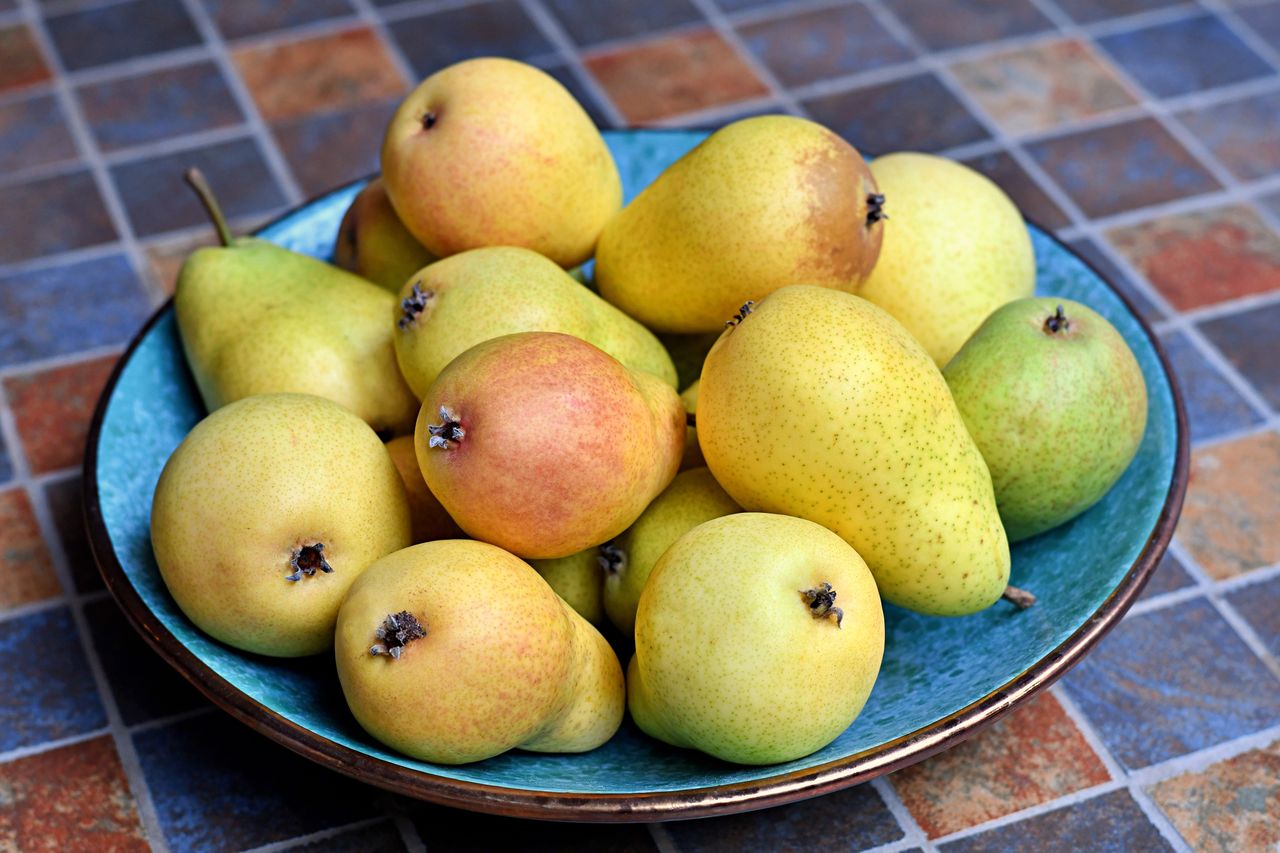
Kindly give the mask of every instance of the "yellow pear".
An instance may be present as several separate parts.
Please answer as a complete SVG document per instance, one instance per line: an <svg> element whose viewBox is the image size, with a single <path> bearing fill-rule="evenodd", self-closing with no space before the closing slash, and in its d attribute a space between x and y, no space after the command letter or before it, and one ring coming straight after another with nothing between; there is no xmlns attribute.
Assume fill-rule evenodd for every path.
<svg viewBox="0 0 1280 853"><path fill-rule="evenodd" d="M431 492L425 481L417 461L414 435L395 437L385 445L404 483L409 505L412 524L412 540L414 544L442 539L466 538L464 533Z"/></svg>
<svg viewBox="0 0 1280 853"><path fill-rule="evenodd" d="M606 620L603 600L604 576L600 561L600 550L594 547L562 558L538 560L529 560L530 564L562 599L580 615L594 626L602 626Z"/></svg>
<svg viewBox="0 0 1280 853"><path fill-rule="evenodd" d="M679 395L688 415L684 451L681 464L681 470L686 470L706 465L698 441L696 431L696 410L700 381L694 382Z"/></svg>
<svg viewBox="0 0 1280 853"><path fill-rule="evenodd" d="M415 272L436 260L408 231L400 221L388 199L381 177L371 180L354 198L341 223L334 251L334 264L397 294L405 282Z"/></svg>

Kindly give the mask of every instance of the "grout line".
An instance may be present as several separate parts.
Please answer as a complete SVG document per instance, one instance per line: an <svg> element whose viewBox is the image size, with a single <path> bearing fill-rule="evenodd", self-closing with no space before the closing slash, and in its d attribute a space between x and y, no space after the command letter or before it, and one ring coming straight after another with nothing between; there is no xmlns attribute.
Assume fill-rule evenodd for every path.
<svg viewBox="0 0 1280 853"><path fill-rule="evenodd" d="M1235 36L1269 65L1273 72L1280 72L1280 50L1275 49L1238 15L1232 6L1219 0L1199 0L1207 9L1218 17Z"/></svg>
<svg viewBox="0 0 1280 853"><path fill-rule="evenodd" d="M23 747L19 747L0 754L0 765L85 742L105 736L109 736L111 732L110 727L101 727L90 731L63 738Z"/></svg>
<svg viewBox="0 0 1280 853"><path fill-rule="evenodd" d="M1041 815L1067 808L1119 790L1126 790L1126 783L1120 779L1080 789L1064 796L1028 807L939 837L933 841L941 845L978 835L997 829L1026 821Z"/></svg>
<svg viewBox="0 0 1280 853"><path fill-rule="evenodd" d="M774 109L781 112L781 106L773 96L767 95L761 97L738 101L667 117L643 125L647 127L678 129L702 128L722 124L727 119L747 111Z"/></svg>
<svg viewBox="0 0 1280 853"><path fill-rule="evenodd" d="M807 115L793 94L783 86L766 64L748 47L720 9L710 0L688 0L700 12L713 29L734 51L746 66L751 70L777 102L787 112L794 115L803 116Z"/></svg>
<svg viewBox="0 0 1280 853"><path fill-rule="evenodd" d="M679 849L671 835L666 825L659 823L649 823L645 825L654 844L660 853L679 853Z"/></svg>
<svg viewBox="0 0 1280 853"><path fill-rule="evenodd" d="M351 12L270 30L245 35L228 40L222 33L215 20L210 16L210 23L218 33L223 45L223 50L230 50L232 46L236 51L291 46L304 41L332 36L364 28L362 24L366 23L357 9Z"/></svg>
<svg viewBox="0 0 1280 853"><path fill-rule="evenodd" d="M64 71L57 76L68 83L73 88L80 88L156 72L172 70L210 60L211 56L207 45L200 44L124 59L73 71Z"/></svg>
<svg viewBox="0 0 1280 853"><path fill-rule="evenodd" d="M379 9L378 14L389 23L408 18L416 17L432 13L456 10L483 4L490 0L418 0L418 2L406 2Z"/></svg>
<svg viewBox="0 0 1280 853"><path fill-rule="evenodd" d="M253 129L246 124L237 123L232 125L207 129L175 137L161 139L104 153L101 156L103 163L109 167L131 164L147 159L174 154L246 139L253 139Z"/></svg>
<svg viewBox="0 0 1280 853"><path fill-rule="evenodd" d="M406 95L416 87L420 81L416 72L391 34L383 20L372 6L370 0L349 0L359 16L381 43L385 51L398 71L406 87Z"/></svg>
<svg viewBox="0 0 1280 853"><path fill-rule="evenodd" d="M520 0L521 7L553 46L557 49L567 65L570 72L589 92L601 109L609 126L619 128L629 126L626 118L603 86L587 69L581 55L568 34L551 11L539 0Z"/></svg>
<svg viewBox="0 0 1280 853"><path fill-rule="evenodd" d="M1258 308L1270 307L1280 302L1280 289L1267 292L1249 295L1183 311L1180 316L1187 324L1200 323L1234 315Z"/></svg>
<svg viewBox="0 0 1280 853"><path fill-rule="evenodd" d="M81 153L77 150L69 158L17 169L0 174L0 187L7 187L40 181L76 173L85 169L83 161L79 158Z"/></svg>
<svg viewBox="0 0 1280 853"><path fill-rule="evenodd" d="M1215 589L1208 597L1210 603L1239 636L1245 644L1268 670L1280 681L1280 662L1271 653L1266 644L1259 636L1253 628L1222 595L1220 590Z"/></svg>
<svg viewBox="0 0 1280 853"><path fill-rule="evenodd" d="M898 794L886 775L880 775L868 782L878 794L905 834L901 841L907 847L918 847L931 853L936 849Z"/></svg>
<svg viewBox="0 0 1280 853"><path fill-rule="evenodd" d="M65 593L50 597L0 610L0 625L27 617L68 606L71 598ZM20 489L10 488L15 484L7 483L0 489L1 492L17 491ZM30 491L27 498L30 499Z"/></svg>
<svg viewBox="0 0 1280 853"><path fill-rule="evenodd" d="M206 704L201 707L169 715L164 716L127 726L128 731L135 736L156 729L178 724L187 720L213 714L216 709L212 704ZM201 697L202 701L207 701Z"/></svg>
<svg viewBox="0 0 1280 853"><path fill-rule="evenodd" d="M118 356L123 352L124 344L104 346L91 348L0 367L0 381L44 372L78 364L109 356ZM54 472L45 472L38 475L34 473L29 474L31 479Z"/></svg>
<svg viewBox="0 0 1280 853"><path fill-rule="evenodd" d="M325 841L347 832L362 829L371 828L386 821L385 817L379 816L290 838L243 850L240 853L274 853L292 849L320 841Z"/></svg>

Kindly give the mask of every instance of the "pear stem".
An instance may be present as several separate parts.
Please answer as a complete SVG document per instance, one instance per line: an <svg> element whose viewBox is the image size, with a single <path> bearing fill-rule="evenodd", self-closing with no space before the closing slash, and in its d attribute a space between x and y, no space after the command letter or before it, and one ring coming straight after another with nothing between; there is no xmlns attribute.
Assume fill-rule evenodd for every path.
<svg viewBox="0 0 1280 853"><path fill-rule="evenodd" d="M1013 604L1020 610L1024 610L1032 606L1036 603L1037 599L1033 593L1011 585L1008 585L1000 598Z"/></svg>
<svg viewBox="0 0 1280 853"><path fill-rule="evenodd" d="M221 210L214 194L202 172L197 167L191 167L184 172L184 180L195 192L208 217L214 226L218 234L220 242L223 247L231 247L234 242L233 235Z"/></svg>
<svg viewBox="0 0 1280 853"><path fill-rule="evenodd" d="M1043 325L1045 332L1049 334L1053 334L1070 329L1070 323L1064 314L1063 307L1060 303L1056 308L1056 312L1048 317L1045 321Z"/></svg>
<svg viewBox="0 0 1280 853"><path fill-rule="evenodd" d="M597 563L606 574L610 576L615 575L625 570L627 561L626 552L611 541L600 546L597 558Z"/></svg>

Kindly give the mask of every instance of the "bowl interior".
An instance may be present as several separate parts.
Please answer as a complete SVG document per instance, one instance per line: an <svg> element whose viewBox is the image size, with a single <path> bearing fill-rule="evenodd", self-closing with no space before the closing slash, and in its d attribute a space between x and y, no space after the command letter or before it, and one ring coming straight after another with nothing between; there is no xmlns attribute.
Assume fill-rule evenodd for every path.
<svg viewBox="0 0 1280 853"><path fill-rule="evenodd" d="M1178 443L1176 409L1171 386L1146 332L1120 299L1084 262L1036 228L1031 229L1038 264L1038 294L1068 297L1088 304L1110 320L1125 337L1142 367L1149 392L1149 421L1140 452L1121 480L1099 504L1067 525L1013 547L1012 582L1036 592L1040 603L1024 613L999 604L982 613L958 619L927 617L888 606L886 656L877 685L861 717L832 744L805 759L769 767L738 767L658 743L640 734L629 722L605 747L582 755L544 755L516 752L459 768L414 761L382 747L363 732L347 712L329 656L282 662L239 652L204 636L180 612L162 584L149 544L148 521L154 486L167 457L205 412L182 357L172 311L167 309L131 354L108 401L98 437L96 479L102 521L116 557L139 597L173 636L219 676L263 706L332 741L362 753L440 777L521 790L623 794L691 789L758 781L872 750L925 728L1000 689L1048 655L1080 628L1130 572L1156 526L1171 486ZM670 163L706 136L701 132L636 132L606 133L622 173L626 198L632 197ZM353 185L321 198L265 229L264 237L299 251L328 258L342 213L358 188Z"/></svg>

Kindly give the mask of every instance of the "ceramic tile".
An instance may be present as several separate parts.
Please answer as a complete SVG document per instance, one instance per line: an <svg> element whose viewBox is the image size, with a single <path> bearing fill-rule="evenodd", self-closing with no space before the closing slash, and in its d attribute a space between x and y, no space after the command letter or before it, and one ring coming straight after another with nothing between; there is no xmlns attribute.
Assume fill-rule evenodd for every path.
<svg viewBox="0 0 1280 853"><path fill-rule="evenodd" d="M0 64L0 92L18 88L49 80L51 73L29 28L24 25L0 27L0 56L4 56L4 62Z"/></svg>
<svg viewBox="0 0 1280 853"><path fill-rule="evenodd" d="M24 605L57 597L62 591L56 576L52 559L43 539L29 497L23 489L17 488L0 491L0 610Z"/></svg>
<svg viewBox="0 0 1280 853"><path fill-rule="evenodd" d="M1153 119L1143 118L1105 127L1071 133L1031 143L1026 149L1088 216L1095 218L1216 190L1220 185L1191 154Z"/></svg>
<svg viewBox="0 0 1280 853"><path fill-rule="evenodd" d="M1057 700L1047 692L1025 707L1017 709L986 730L939 755L892 775L893 785L915 820L930 838L940 837L1111 780L1107 770Z"/></svg>
<svg viewBox="0 0 1280 853"><path fill-rule="evenodd" d="M1098 38L1097 43L1134 79L1156 97L1171 97L1259 77L1274 73L1269 65L1248 47L1216 16L1205 15Z"/></svg>
<svg viewBox="0 0 1280 853"><path fill-rule="evenodd" d="M0 622L0 753L94 731L107 726L107 718L101 704L69 610L59 607Z"/></svg>
<svg viewBox="0 0 1280 853"><path fill-rule="evenodd" d="M861 150L871 155L890 153L899 150L935 151L988 139L989 135L982 126L933 74L927 73L891 82L815 98L803 104L813 118L839 133Z"/></svg>
<svg viewBox="0 0 1280 853"><path fill-rule="evenodd" d="M1280 847L1280 740L1265 747L1253 749L1199 771L1187 773L1155 784L1149 794L1192 849L1221 851L1240 850L1266 850Z"/></svg>
<svg viewBox="0 0 1280 853"><path fill-rule="evenodd" d="M82 594L105 588L90 549L85 531L82 498L83 494L80 474L76 473L62 479L51 479L45 483L44 494L63 552L66 558L76 592Z"/></svg>
<svg viewBox="0 0 1280 853"><path fill-rule="evenodd" d="M264 213L284 205L286 200L271 174L256 143L250 138L243 138L196 149L135 160L111 166L111 175L136 234L143 237L207 223L207 219L193 193L181 179L185 170L193 166L202 169L217 196L225 215L232 219L256 213Z"/></svg>
<svg viewBox="0 0 1280 853"><path fill-rule="evenodd" d="M361 106L375 100L402 96L407 90L407 85L378 36L368 29L361 28L325 36L284 43L272 43L235 50L231 57L263 116L269 122L292 120L322 112Z"/></svg>
<svg viewBox="0 0 1280 853"><path fill-rule="evenodd" d="M1102 60L1083 42L1075 38L1041 43L1025 48L1001 52L978 59L954 64L951 69L959 82L1004 132L1013 135L1051 130L1065 123L1090 119L1136 103L1135 99L1119 81L1108 64Z"/></svg>
<svg viewBox="0 0 1280 853"><path fill-rule="evenodd" d="M383 822L370 827L363 827L310 842L287 847L288 853L389 853L406 850L404 843L395 824L388 822ZM432 850L437 849L433 843Z"/></svg>
<svg viewBox="0 0 1280 853"><path fill-rule="evenodd" d="M1092 723L1106 747L1122 766L1130 770L1154 764L1280 724L1280 681L1269 672L1207 601L1193 600L1133 616L1119 623L1063 680L1067 692Z"/></svg>
<svg viewBox="0 0 1280 853"><path fill-rule="evenodd" d="M1276 91L1181 113L1177 116L1210 150L1217 159L1239 179L1249 180L1267 177L1280 171L1280 91Z"/></svg>
<svg viewBox="0 0 1280 853"><path fill-rule="evenodd" d="M10 366L26 361L126 342L148 316L151 305L123 255L112 254L100 259L61 265L0 277L0 366ZM93 300L84 299L83 284L88 276L94 281Z"/></svg>
<svg viewBox="0 0 1280 853"><path fill-rule="evenodd" d="M1076 22L1084 24L1096 23L1103 20L1131 15L1186 4L1185 0L1055 0L1056 4L1060 8Z"/></svg>
<svg viewBox="0 0 1280 853"><path fill-rule="evenodd" d="M1224 579L1280 562L1280 433L1263 432L1193 451L1190 480L1177 535L1180 542L1210 577Z"/></svg>
<svg viewBox="0 0 1280 853"><path fill-rule="evenodd" d="M592 120L598 127L605 128L611 125L597 97L589 91L586 86L568 66L563 64L550 65L544 69L567 89L584 109Z"/></svg>
<svg viewBox="0 0 1280 853"><path fill-rule="evenodd" d="M1186 310L1254 294L1280 289L1280 235L1270 228L1251 207L1236 205L1167 216L1108 232L1107 238L1175 308Z"/></svg>
<svg viewBox="0 0 1280 853"><path fill-rule="evenodd" d="M146 274L156 291L166 296L172 295L179 272L187 257L197 248L216 245L218 241L216 234L211 231L202 231L194 235L177 237L150 244L143 250L147 265Z"/></svg>
<svg viewBox="0 0 1280 853"><path fill-rule="evenodd" d="M1268 580L1249 584L1233 591L1224 596L1227 601L1255 632L1273 658L1280 660L1280 577L1273 577Z"/></svg>
<svg viewBox="0 0 1280 853"><path fill-rule="evenodd" d="M13 478L14 474L12 461L2 435L0 435L0 484L5 483Z"/></svg>
<svg viewBox="0 0 1280 853"><path fill-rule="evenodd" d="M8 850L88 850L124 853L149 850L128 782L111 737L104 736L0 764L0 848Z"/></svg>
<svg viewBox="0 0 1280 853"><path fill-rule="evenodd" d="M763 62L784 86L795 86L908 61L913 58L914 53L883 27L863 4L831 7L739 26L738 31L749 50Z"/></svg>
<svg viewBox="0 0 1280 853"><path fill-rule="evenodd" d="M86 168L71 172L10 185L4 188L4 204L0 206L0 232L6 236L0 242L0 263L10 263L109 242L116 238L116 232L91 174ZM40 210L41 216L31 216L32 210Z"/></svg>
<svg viewBox="0 0 1280 853"><path fill-rule="evenodd" d="M275 0L266 4L260 0L201 0L225 39L232 40L244 37L353 14L354 10L348 0Z"/></svg>
<svg viewBox="0 0 1280 853"><path fill-rule="evenodd" d="M587 57L586 66L607 92L613 102L630 122L642 123L768 94L768 90L727 42L711 30L699 30Z"/></svg>
<svg viewBox="0 0 1280 853"><path fill-rule="evenodd" d="M1194 585L1195 581L1188 573L1178 558L1167 551L1162 557L1156 568L1143 590L1140 600L1153 598Z"/></svg>
<svg viewBox="0 0 1280 853"><path fill-rule="evenodd" d="M1280 2L1265 2L1235 10L1237 15L1259 36L1274 50L1280 51Z"/></svg>
<svg viewBox="0 0 1280 853"><path fill-rule="evenodd" d="M213 61L203 61L78 87L77 93L86 120L100 150L113 151L137 145L242 123L244 118L226 82Z"/></svg>
<svg viewBox="0 0 1280 853"><path fill-rule="evenodd" d="M519 849L541 853L590 853L607 850L611 853L656 853L657 849L644 826L572 824L527 821L478 814L422 804L412 804L405 808L432 853L469 853L477 848L477 838L519 838Z"/></svg>
<svg viewBox="0 0 1280 853"><path fill-rule="evenodd" d="M702 16L689 0L548 0L545 4L552 12L574 43L584 47L619 38L628 38L702 21Z"/></svg>
<svg viewBox="0 0 1280 853"><path fill-rule="evenodd" d="M126 0L117 3L46 17L46 27L64 68L72 71L201 44L201 38L179 0Z"/></svg>
<svg viewBox="0 0 1280 853"><path fill-rule="evenodd" d="M1273 304L1201 323L1199 327L1202 332L1263 397L1273 410L1280 411L1280 364L1276 360L1275 334L1280 325L1280 305Z"/></svg>
<svg viewBox="0 0 1280 853"><path fill-rule="evenodd" d="M1141 317L1149 323L1156 322L1166 315L1134 282L1130 275L1119 267L1091 238L1080 238L1069 243L1070 247L1096 269L1109 284L1127 300Z"/></svg>
<svg viewBox="0 0 1280 853"><path fill-rule="evenodd" d="M38 372L11 377L4 380L4 386L30 469L35 475L80 465L89 422L103 387L116 361L116 356L107 356Z"/></svg>
<svg viewBox="0 0 1280 853"><path fill-rule="evenodd" d="M516 0L498 0L392 21L387 30L418 76L424 78L446 66L465 59L482 56L503 56L514 59L526 60L555 54L555 48L541 32Z"/></svg>
<svg viewBox="0 0 1280 853"><path fill-rule="evenodd" d="M1051 22L1028 0L890 0L885 4L930 50L940 50L1052 29Z"/></svg>
<svg viewBox="0 0 1280 853"><path fill-rule="evenodd" d="M1151 853L1173 849L1126 790L1119 790L1089 799L1015 823L977 834L956 842L940 845L939 849L948 853L1016 853L1028 850L1140 851Z"/></svg>
<svg viewBox="0 0 1280 853"><path fill-rule="evenodd" d="M352 108L273 125L272 131L303 193L308 196L313 196L379 170L379 153L387 122L399 104L399 97L378 101L371 101Z"/></svg>
<svg viewBox="0 0 1280 853"><path fill-rule="evenodd" d="M1064 227L1070 223L1069 218L1042 188L1008 152L1003 149L992 153L961 161L988 177L1005 191L1018 207L1024 217L1044 228L1052 230Z"/></svg>
<svg viewBox="0 0 1280 853"><path fill-rule="evenodd" d="M1177 332L1164 337L1162 341L1184 397L1192 442L1202 442L1261 423L1263 419L1191 342L1184 333Z"/></svg>
<svg viewBox="0 0 1280 853"><path fill-rule="evenodd" d="M1274 193L1268 196L1263 196L1258 198L1258 202L1260 206L1270 211L1273 217L1276 221L1280 221L1280 193Z"/></svg>
<svg viewBox="0 0 1280 853"><path fill-rule="evenodd" d="M54 96L46 94L34 96L0 105L0 173L10 172L48 165L76 158L78 153L67 127L64 116Z"/></svg>

